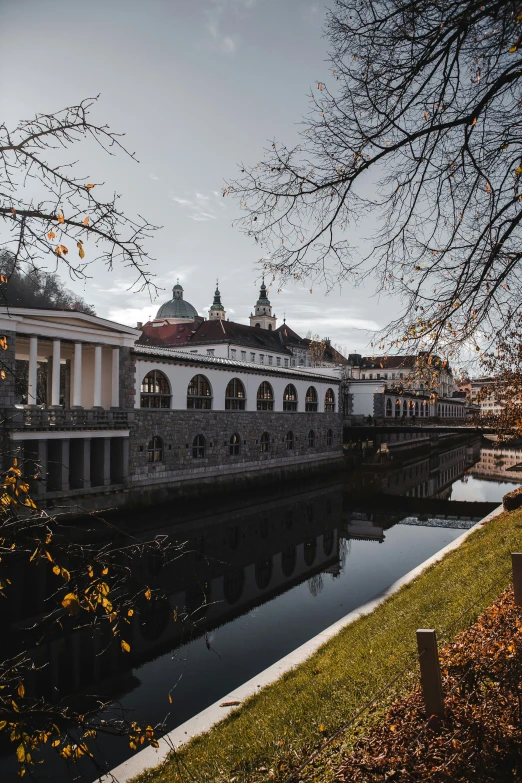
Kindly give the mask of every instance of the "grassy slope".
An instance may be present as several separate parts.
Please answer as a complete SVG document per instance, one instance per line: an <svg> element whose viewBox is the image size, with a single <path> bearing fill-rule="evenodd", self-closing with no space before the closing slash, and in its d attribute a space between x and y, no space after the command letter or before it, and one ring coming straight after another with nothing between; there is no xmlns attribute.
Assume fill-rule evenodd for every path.
<svg viewBox="0 0 522 783"><path fill-rule="evenodd" d="M313 657L252 698L208 733L193 740L178 753L156 769L144 773L135 780L144 783L178 783L193 780L214 783L235 779L237 783L285 779L294 765L341 726L415 656L415 630L420 627L436 628L440 639L450 638L469 624L509 584L510 552L522 550L522 514L521 510L501 515L469 537L462 545L393 596L370 615L356 621L323 646ZM357 734L366 729L398 695L411 687L417 671L415 666L413 672L390 688L375 710L365 713L358 725L345 732L299 776L299 780L316 781L329 779L338 762L340 750L349 747ZM454 625L455 621L474 601L476 606Z"/></svg>

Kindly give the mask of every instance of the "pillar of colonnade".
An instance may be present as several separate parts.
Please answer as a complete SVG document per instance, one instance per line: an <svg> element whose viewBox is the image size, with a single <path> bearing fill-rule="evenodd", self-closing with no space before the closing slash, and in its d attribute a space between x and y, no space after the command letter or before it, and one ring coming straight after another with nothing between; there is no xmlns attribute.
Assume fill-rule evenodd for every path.
<svg viewBox="0 0 522 783"><path fill-rule="evenodd" d="M83 408L84 376L83 369L84 343L75 341L73 357L73 385L72 408ZM36 406L37 400L38 336L32 334L29 338L29 363L27 401L29 406ZM50 396L52 408L60 407L60 383L61 339L52 339L52 364ZM94 368L92 376L92 396L94 408L102 408L103 368L103 346L99 344L94 344ZM111 374L111 394L110 403L113 408L119 407L119 365L120 351L119 347L112 347Z"/></svg>

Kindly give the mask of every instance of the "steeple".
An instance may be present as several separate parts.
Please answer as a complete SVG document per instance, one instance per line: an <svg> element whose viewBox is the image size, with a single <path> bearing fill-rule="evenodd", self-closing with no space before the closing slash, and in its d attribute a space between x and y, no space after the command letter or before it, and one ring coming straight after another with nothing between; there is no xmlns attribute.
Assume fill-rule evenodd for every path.
<svg viewBox="0 0 522 783"><path fill-rule="evenodd" d="M220 292L218 286L218 279L216 282L216 287L214 295L214 300L209 310L209 320L225 320L226 316L226 312L222 304Z"/></svg>
<svg viewBox="0 0 522 783"><path fill-rule="evenodd" d="M276 326L276 316L272 314L272 307L267 295L267 289L264 280L264 274L260 289L259 296L254 309L254 314L251 313L250 318L250 325L270 330L275 330Z"/></svg>

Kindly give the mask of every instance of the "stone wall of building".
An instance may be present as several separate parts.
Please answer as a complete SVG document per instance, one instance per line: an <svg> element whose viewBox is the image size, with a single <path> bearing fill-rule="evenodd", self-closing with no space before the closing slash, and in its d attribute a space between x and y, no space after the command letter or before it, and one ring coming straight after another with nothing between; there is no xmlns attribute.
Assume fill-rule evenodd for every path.
<svg viewBox="0 0 522 783"><path fill-rule="evenodd" d="M15 384L15 360L16 338L16 333L4 331L0 334L0 338L5 338L8 347L4 350L0 347L0 371L5 372L5 378L0 378L0 408L11 408L14 406Z"/></svg>
<svg viewBox="0 0 522 783"><path fill-rule="evenodd" d="M136 381L136 365L130 348L122 347L120 351L119 380L120 407L124 409L131 409L135 407Z"/></svg>
<svg viewBox="0 0 522 783"><path fill-rule="evenodd" d="M338 458L342 453L342 417L335 413L308 413L232 411L184 411L140 409L135 412L136 419L131 431L129 465L129 483L166 481L179 478L181 473L193 477L219 473L225 475L248 470L266 469L293 463L307 463ZM148 447L153 435L162 438L163 450L162 459L157 462L149 462ZM193 457L194 440L199 434L205 437L205 456ZM230 454L230 440L235 432L241 437L239 454ZM270 435L270 449L262 452L261 439L264 432ZM287 449L286 436L289 431L293 433L294 449ZM309 432L314 431L314 444L309 446ZM331 430L331 444L327 435Z"/></svg>

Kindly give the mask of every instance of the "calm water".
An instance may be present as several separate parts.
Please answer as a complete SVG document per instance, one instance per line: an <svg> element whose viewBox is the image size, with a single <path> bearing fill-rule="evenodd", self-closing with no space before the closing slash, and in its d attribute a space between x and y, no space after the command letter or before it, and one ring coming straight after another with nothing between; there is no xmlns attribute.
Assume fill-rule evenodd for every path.
<svg viewBox="0 0 522 783"><path fill-rule="evenodd" d="M87 690L117 701L136 720L154 724L164 721L166 730L174 728L350 612L460 535L463 529L430 525L430 519L420 524L385 514L366 513L361 505L355 512L352 493L340 485L297 492L285 498L265 498L249 508L213 510L157 530L188 542L187 552L173 569L153 570L154 585L168 591L171 606L195 611L193 623L172 623L166 614L143 615L132 627L131 654L123 656L114 651L98 656L99 642L89 631L72 639L56 639L43 653L52 662L45 675L59 689L68 686L70 692ZM496 476L486 478L472 475L473 465L481 462L477 443L462 462L462 447L438 455L444 480L427 483L423 457L379 475L380 486L397 493L400 485L395 476L397 470L406 483L402 494L422 498L437 497L450 501L476 500L497 502L513 487ZM109 769L129 756L128 741L100 738L99 752ZM68 780L69 773L54 756L34 773L37 780ZM18 780L10 755L0 759L0 781ZM94 781L97 772L89 762L70 774L84 781ZM208 602L205 611L198 611L204 593ZM59 675L67 655L67 677Z"/></svg>

